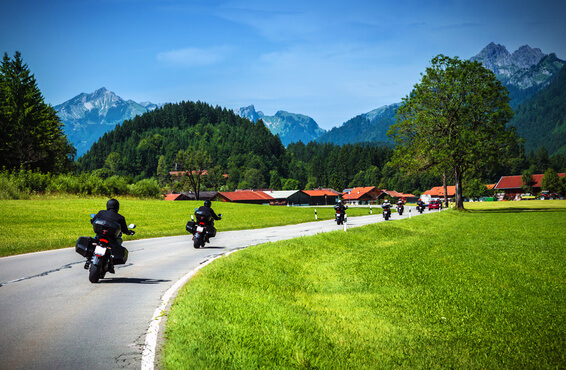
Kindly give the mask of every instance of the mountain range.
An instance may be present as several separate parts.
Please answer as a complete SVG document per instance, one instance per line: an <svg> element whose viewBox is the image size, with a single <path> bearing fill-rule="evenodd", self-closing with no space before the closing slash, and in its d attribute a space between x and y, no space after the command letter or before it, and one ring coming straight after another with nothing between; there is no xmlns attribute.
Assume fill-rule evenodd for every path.
<svg viewBox="0 0 566 370"><path fill-rule="evenodd" d="M390 142L386 134L389 126L395 122L395 112L401 103L396 103L381 107L359 115L328 131L319 127L315 120L308 116L279 110L274 116L266 116L252 105L238 109L234 113L256 123L260 118L273 134L278 134L284 146L297 141L308 142L313 141L334 143L338 145L360 142ZM490 69L509 91L511 100L511 106L524 112L529 110L529 101L554 83L553 90L566 91L563 80L555 81L560 71L566 64L553 53L546 55L539 49L524 45L511 54L505 47L492 42L469 60L481 62L486 68ZM70 140L76 147L78 156L83 155L102 134L113 129L115 125L160 106L149 102L137 103L131 100L124 100L103 87L90 94L83 93L64 103L54 107L65 126L65 132ZM541 140L531 136L538 131L529 127L529 123L525 121L523 112L518 132L526 141L526 148L536 149ZM537 103L540 110L540 105L551 104L547 101L539 99ZM540 122L532 122L536 126L542 126ZM561 150L558 142L555 150ZM515 125L513 119L510 124Z"/></svg>
<svg viewBox="0 0 566 370"><path fill-rule="evenodd" d="M125 120L133 118L159 106L150 102L138 103L132 100L125 100L103 87L90 94L82 93L67 101L54 107L57 112L60 119L65 124L64 131L68 139L77 148L77 156L84 154L103 134L113 129L116 125L121 123Z"/></svg>
<svg viewBox="0 0 566 370"><path fill-rule="evenodd" d="M260 118L274 135L279 135L282 143L285 146L292 142L302 141L303 143L307 143L316 139L327 131L321 128L311 117L305 115L286 112L287 111L279 111L273 116L266 116L260 111L256 111L254 106L250 105L236 110L235 113L241 117L249 119L250 121L257 122Z"/></svg>

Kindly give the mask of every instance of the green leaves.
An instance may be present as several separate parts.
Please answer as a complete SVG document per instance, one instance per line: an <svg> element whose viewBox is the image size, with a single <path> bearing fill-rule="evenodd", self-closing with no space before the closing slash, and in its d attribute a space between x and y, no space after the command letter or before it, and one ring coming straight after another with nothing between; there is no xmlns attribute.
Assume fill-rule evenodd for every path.
<svg viewBox="0 0 566 370"><path fill-rule="evenodd" d="M49 105L45 104L35 78L26 64L24 64L20 53L16 52L12 60L5 53L0 70L0 126L2 130L0 150L0 160L5 168L11 170L20 168L35 169L45 172L63 173L71 169L76 150L68 141L62 130L63 125L60 121L54 109Z"/></svg>
<svg viewBox="0 0 566 370"><path fill-rule="evenodd" d="M506 124L514 114L509 106L508 93L492 72L477 63L439 55L432 60L421 81L403 101L403 105L398 110L396 124L391 127L388 133L393 138L397 146L392 162L406 172L415 173L422 171L430 171L434 173L453 172L455 176L457 192L456 197L457 206L463 209L462 194L462 176L468 172L480 172L491 165L508 160L510 151L518 139L514 131L506 128Z"/></svg>

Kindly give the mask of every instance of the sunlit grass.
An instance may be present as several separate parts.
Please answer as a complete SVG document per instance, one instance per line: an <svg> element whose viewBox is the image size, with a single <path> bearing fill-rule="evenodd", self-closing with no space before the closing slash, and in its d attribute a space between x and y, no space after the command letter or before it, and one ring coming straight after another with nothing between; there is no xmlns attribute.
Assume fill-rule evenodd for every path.
<svg viewBox="0 0 566 370"><path fill-rule="evenodd" d="M90 222L90 214L105 208L107 198L97 197L87 198L46 196L48 197L34 197L30 200L0 200L0 205L3 210L0 214L0 256L74 246L79 236L92 236L92 228ZM126 235L125 240L178 235L186 235L185 225L196 208L202 205L203 201L180 201L142 200L134 198L117 198L121 201L120 213L125 216L127 222L137 224L136 235L132 237ZM215 224L219 231L260 228L315 221L315 208L319 220L334 218L334 210L330 207L290 207L240 204L221 202L212 202L216 213L222 213L224 217ZM352 207L347 211L350 216L369 214L369 209Z"/></svg>
<svg viewBox="0 0 566 370"><path fill-rule="evenodd" d="M199 272L181 291L169 314L162 360L166 368L438 368L562 368L566 362L566 254L564 238L566 227L566 201L533 201L465 204L469 212L447 211L413 218L252 247L216 261Z"/></svg>

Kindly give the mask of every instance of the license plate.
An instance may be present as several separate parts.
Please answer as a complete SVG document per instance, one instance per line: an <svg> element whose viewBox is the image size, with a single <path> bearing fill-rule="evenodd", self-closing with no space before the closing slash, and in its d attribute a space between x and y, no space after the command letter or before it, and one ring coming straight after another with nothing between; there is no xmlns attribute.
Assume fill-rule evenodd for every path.
<svg viewBox="0 0 566 370"><path fill-rule="evenodd" d="M196 229L199 233L204 231L204 227L200 226L197 226L197 229Z"/></svg>
<svg viewBox="0 0 566 370"><path fill-rule="evenodd" d="M98 245L96 245L95 249L94 254L100 256L104 256L106 252L106 248Z"/></svg>

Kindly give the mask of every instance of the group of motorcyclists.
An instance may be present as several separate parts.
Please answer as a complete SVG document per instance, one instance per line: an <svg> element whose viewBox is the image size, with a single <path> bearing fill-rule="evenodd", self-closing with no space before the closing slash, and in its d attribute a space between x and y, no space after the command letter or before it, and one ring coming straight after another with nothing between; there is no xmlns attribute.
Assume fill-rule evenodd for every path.
<svg viewBox="0 0 566 370"><path fill-rule="evenodd" d="M108 239L111 246L116 246L121 247L122 243L122 234L132 235L136 232L129 230L124 216L119 213L120 204L118 200L114 199L107 200L106 210L101 210L91 218L91 224L98 220L105 220L115 223L121 232L114 236L110 235L104 237ZM217 215L211 206L211 200L205 200L203 205L196 210L195 214L201 215L205 215L203 219L208 230L206 236L205 243L210 243L209 237L216 235L216 230L214 226L214 220L220 220L222 215ZM335 220L338 225L343 224L346 220L346 212L347 208L341 200L338 200L334 208L336 212ZM386 198L381 206L383 210L383 215L386 220L391 216L391 203ZM397 212L401 216L404 210L405 200L400 197L397 202ZM417 210L422 213L424 209L424 203L420 198L417 202ZM114 267L110 261L108 272L114 273ZM193 241L195 232L191 232L187 227L187 230L193 234ZM87 261L86 269L89 262Z"/></svg>

